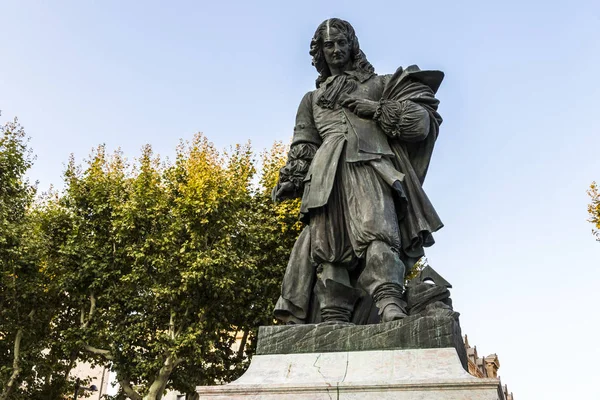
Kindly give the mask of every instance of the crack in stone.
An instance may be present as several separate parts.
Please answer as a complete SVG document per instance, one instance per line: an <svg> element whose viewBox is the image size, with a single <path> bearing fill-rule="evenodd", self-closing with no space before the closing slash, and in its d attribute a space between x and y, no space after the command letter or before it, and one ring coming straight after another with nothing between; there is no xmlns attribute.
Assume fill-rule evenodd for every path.
<svg viewBox="0 0 600 400"><path fill-rule="evenodd" d="M348 370L349 364L349 353L346 353L346 365L344 374L343 378L341 382L344 382L346 378ZM338 389L338 398L339 396L339 387Z"/></svg>
<svg viewBox="0 0 600 400"><path fill-rule="evenodd" d="M320 368L322 367L318 366L317 365L317 364L322 354L319 354L316 359L313 365L317 370L318 373L323 377L325 382L328 387L326 387L326 390L328 395L331 400L333 400L333 399L329 390L330 385L331 386L327 381L326 377L321 373ZM339 392L338 394L338 400L339 398Z"/></svg>

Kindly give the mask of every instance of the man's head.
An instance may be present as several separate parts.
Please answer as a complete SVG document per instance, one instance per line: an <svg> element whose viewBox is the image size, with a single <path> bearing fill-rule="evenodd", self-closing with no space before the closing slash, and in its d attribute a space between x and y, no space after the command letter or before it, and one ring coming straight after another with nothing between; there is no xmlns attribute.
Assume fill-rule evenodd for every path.
<svg viewBox="0 0 600 400"><path fill-rule="evenodd" d="M371 64L367 60L365 55L360 49L359 43L352 26L346 21L337 18L333 18L325 21L319 25L311 41L310 52L309 52L313 59L313 64L319 73L317 81L317 87L328 77L331 75L331 68L347 70L356 70L362 72L372 73L374 70Z"/></svg>

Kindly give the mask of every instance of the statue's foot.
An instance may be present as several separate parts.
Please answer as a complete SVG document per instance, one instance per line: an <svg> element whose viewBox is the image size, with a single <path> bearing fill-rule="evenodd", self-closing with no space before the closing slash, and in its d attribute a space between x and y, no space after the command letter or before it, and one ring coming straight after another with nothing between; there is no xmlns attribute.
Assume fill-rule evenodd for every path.
<svg viewBox="0 0 600 400"><path fill-rule="evenodd" d="M402 319L408 316L401 307L393 303L391 303L386 306L381 314L381 322L389 322Z"/></svg>

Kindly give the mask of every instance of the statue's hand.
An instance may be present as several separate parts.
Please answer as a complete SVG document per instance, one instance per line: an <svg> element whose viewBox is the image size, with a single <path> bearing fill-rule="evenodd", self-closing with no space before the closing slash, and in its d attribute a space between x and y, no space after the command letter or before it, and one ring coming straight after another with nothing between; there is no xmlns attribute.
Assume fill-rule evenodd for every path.
<svg viewBox="0 0 600 400"><path fill-rule="evenodd" d="M353 113L362 118L373 118L376 112L379 103L375 101L357 98L348 96L340 100L341 105L350 109Z"/></svg>
<svg viewBox="0 0 600 400"><path fill-rule="evenodd" d="M275 202L279 202L283 200L288 199L293 197L295 192L295 185L291 182L283 182L274 187L272 191L272 200Z"/></svg>

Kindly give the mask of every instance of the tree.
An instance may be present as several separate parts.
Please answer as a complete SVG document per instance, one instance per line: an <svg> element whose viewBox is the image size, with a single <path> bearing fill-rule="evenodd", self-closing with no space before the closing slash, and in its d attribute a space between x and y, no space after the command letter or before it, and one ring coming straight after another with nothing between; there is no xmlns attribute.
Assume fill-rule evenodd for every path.
<svg viewBox="0 0 600 400"><path fill-rule="evenodd" d="M36 298L29 293L36 287L36 271L23 247L28 246L26 232L27 220L26 211L32 202L35 190L24 178L26 171L31 167L31 159L24 130L16 119L0 128L0 280L0 319L3 323L0 327L0 356L2 360L0 370L0 400L8 399L20 384L25 362L26 342L30 342L30 329L33 325L36 308Z"/></svg>
<svg viewBox="0 0 600 400"><path fill-rule="evenodd" d="M46 353L50 340L51 321L61 306L53 289L51 280L40 263L43 251L40 213L36 213L34 200L36 192L35 186L29 183L25 176L32 164L33 158L24 129L16 119L0 127L0 392L0 399L32 399L45 378L44 373L51 362ZM54 364L51 369L57 371L58 367Z"/></svg>
<svg viewBox="0 0 600 400"><path fill-rule="evenodd" d="M46 200L42 197L35 199L36 187L29 183L25 176L32 164L33 156L24 129L16 119L0 128L0 399L57 399L70 390L69 372L74 365L68 354L69 345L62 333L72 322L64 295L59 286L60 278L48 268L50 259L47 257L54 245L53 238L59 237L67 216L50 206L52 202L45 201L54 195L49 194Z"/></svg>
<svg viewBox="0 0 600 400"><path fill-rule="evenodd" d="M123 394L132 399L160 399L166 388L192 393L196 386L230 381L242 373L253 350L257 326L272 323L272 311L291 246L300 226L297 220L298 204L272 205L270 191L285 155L283 146L277 145L264 156L263 175L257 188L252 183L256 173L250 145L239 145L224 153L219 152L200 133L189 143L181 143L173 165L162 163L148 145L133 168L119 151L109 157L103 146L96 148L85 167L76 166L72 158L67 168L65 192L46 202L40 210L44 217L43 232L52 247L43 253L48 274L57 277L57 290L63 294L61 321L72 321L61 331L62 347L55 349L72 363L79 359L111 365L116 372ZM237 332L243 333L241 347L233 350Z"/></svg>
<svg viewBox="0 0 600 400"><path fill-rule="evenodd" d="M596 236L596 240L600 242L600 191L598 186L596 182L592 182L588 191L587 192L591 199L591 203L588 205L588 209L589 217L588 221L594 225L595 229L592 229L592 234Z"/></svg>
<svg viewBox="0 0 600 400"><path fill-rule="evenodd" d="M299 201L272 204L270 192L285 161L286 147L278 143L262 156L262 174L257 178L251 146L239 145L226 152L218 152L204 136L197 134L190 143L180 143L174 163L163 163L147 145L135 165L130 165L120 150L109 156L103 145L95 149L83 167L76 164L72 156L65 171L65 188L61 193L51 192L35 200L35 187L24 178L32 159L23 128L16 121L3 127L0 145L0 260L1 271L0 324L0 399L58 399L73 391L74 381L68 376L78 361L107 364L117 373L122 396L134 399L160 399L167 388L193 394L196 386L231 381L243 372L254 350L257 326L273 323L272 313L290 250L302 226L298 221ZM239 333L242 338L237 348L232 347Z"/></svg>

